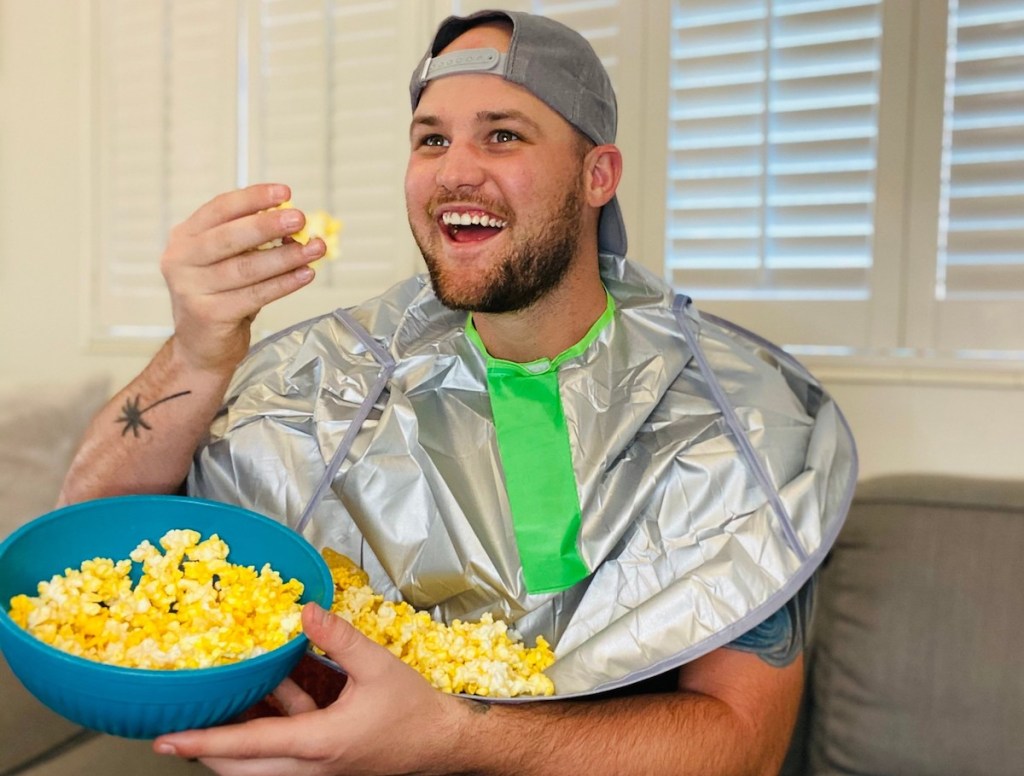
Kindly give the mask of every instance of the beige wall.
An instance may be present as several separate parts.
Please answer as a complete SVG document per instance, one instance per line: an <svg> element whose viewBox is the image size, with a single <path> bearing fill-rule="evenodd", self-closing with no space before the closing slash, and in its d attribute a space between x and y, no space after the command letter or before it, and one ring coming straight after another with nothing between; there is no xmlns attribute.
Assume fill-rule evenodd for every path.
<svg viewBox="0 0 1024 776"><path fill-rule="evenodd" d="M950 474L965 473L985 477L1024 478L1024 388L963 388L923 385L840 383L828 384L853 429L859 447L861 479L882 474L915 471Z"/></svg>
<svg viewBox="0 0 1024 776"><path fill-rule="evenodd" d="M85 4L76 0L0 0L0 226L0 361L3 379L69 380L92 373L106 373L123 382L146 362L144 353L100 353L89 349L84 337L86 314L86 251L90 207L84 175L87 134L79 74L85 60L81 27ZM1024 373L1000 387L958 387L931 382L920 384L896 381L872 383L859 374L828 381L859 439L862 475L909 471L957 472L1024 478Z"/></svg>
<svg viewBox="0 0 1024 776"><path fill-rule="evenodd" d="M94 372L129 374L145 363L143 356L103 356L87 351L84 344L86 289L85 244L89 214L84 171L87 129L81 117L84 108L80 72L84 62L82 18L88 4L77 0L0 0L0 241L0 361L3 378L70 379Z"/></svg>

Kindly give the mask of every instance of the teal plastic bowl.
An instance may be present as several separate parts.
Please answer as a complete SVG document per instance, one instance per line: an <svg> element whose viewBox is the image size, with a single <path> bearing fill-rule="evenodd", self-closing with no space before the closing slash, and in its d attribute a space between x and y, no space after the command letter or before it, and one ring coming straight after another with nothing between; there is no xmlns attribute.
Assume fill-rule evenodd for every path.
<svg viewBox="0 0 1024 776"><path fill-rule="evenodd" d="M8 613L11 597L20 594L36 595L38 583L94 557L125 558L145 538L155 544L170 529L188 528L199 531L204 539L215 532L230 546L229 562L260 567L267 562L286 579L298 578L305 586L302 602L314 601L327 608L332 602L334 589L329 569L316 550L295 531L267 517L235 506L204 500L173 496L125 496L90 501L55 510L19 528L0 545L0 650L20 682L43 704L70 720L88 728L127 738L152 738L168 732L212 726L227 721L265 696L290 673L305 651L308 641L301 635L269 653L233 664L202 669L160 670L126 668L104 664L67 654L38 640L13 622Z"/></svg>

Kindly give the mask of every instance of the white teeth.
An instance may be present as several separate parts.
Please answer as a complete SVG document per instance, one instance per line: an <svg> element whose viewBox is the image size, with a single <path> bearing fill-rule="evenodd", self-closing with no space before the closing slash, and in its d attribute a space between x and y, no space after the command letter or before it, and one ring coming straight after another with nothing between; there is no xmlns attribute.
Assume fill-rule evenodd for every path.
<svg viewBox="0 0 1024 776"><path fill-rule="evenodd" d="M503 228L507 226L507 221L501 220L478 213L470 214L466 212L460 213L448 211L443 213L441 219L444 224L458 226L481 225L487 226L493 228Z"/></svg>

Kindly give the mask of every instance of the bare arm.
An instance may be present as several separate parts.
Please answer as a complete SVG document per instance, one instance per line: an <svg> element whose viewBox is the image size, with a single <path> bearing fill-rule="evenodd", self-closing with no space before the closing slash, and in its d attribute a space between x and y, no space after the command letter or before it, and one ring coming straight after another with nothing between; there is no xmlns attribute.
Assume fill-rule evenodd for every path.
<svg viewBox="0 0 1024 776"><path fill-rule="evenodd" d="M604 702L570 702L555 704L533 704L529 707L487 706L481 720L468 722L464 741L486 742L505 741L504 747L477 747L466 754L468 771L497 776L524 774L542 776L580 772L593 776L639 774L650 776L775 776L782 765L796 717L803 680L802 658L783 668L768 665L755 654L721 648L683 667L680 672L679 691L672 694L635 696Z"/></svg>
<svg viewBox="0 0 1024 776"><path fill-rule="evenodd" d="M562 739L581 751L571 759L586 762L589 756L582 750L602 752L600 764L592 766L592 772L651 773L753 774L757 776L777 773L784 758L796 715L803 683L803 646L808 638L806 629L813 607L814 585L812 580L776 612L729 645L681 667L678 672L675 694L637 696L608 704L562 704L547 709L553 718L546 725L554 736L561 727ZM537 773L556 772L556 761L531 765ZM674 730L687 735L672 735Z"/></svg>
<svg viewBox="0 0 1024 776"><path fill-rule="evenodd" d="M167 735L155 741L155 751L200 758L222 776L245 773L304 774L479 774L483 776L631 776L769 776L777 772L784 757L798 707L803 678L801 657L782 667L771 666L756 655L723 647L681 668L677 692L599 701L538 702L521 705L490 705L434 691L420 675L340 619L309 605L302 614L305 633L347 670L349 678L336 703L318 710L310 697L289 681L275 693L291 717L258 719L239 725Z"/></svg>
<svg viewBox="0 0 1024 776"><path fill-rule="evenodd" d="M68 472L58 503L65 504L102 496L135 493L171 492L179 488L188 471L192 456L222 400L233 371L249 348L251 323L263 306L294 291L312 281L313 273L307 265L324 254L324 242L312 239L305 247L291 241L271 250L258 251L257 246L299 231L304 219L297 210L267 211L290 196L286 185L262 184L221 195L208 202L172 231L160 265L171 296L175 332L142 373L106 405L91 423Z"/></svg>
<svg viewBox="0 0 1024 776"><path fill-rule="evenodd" d="M187 475L194 450L207 431L223 397L231 372L217 373L192 369L180 354L177 342L173 336L160 350L144 371L115 396L93 419L85 434L66 476L59 499L61 505L99 497L132 493L167 493L176 491Z"/></svg>

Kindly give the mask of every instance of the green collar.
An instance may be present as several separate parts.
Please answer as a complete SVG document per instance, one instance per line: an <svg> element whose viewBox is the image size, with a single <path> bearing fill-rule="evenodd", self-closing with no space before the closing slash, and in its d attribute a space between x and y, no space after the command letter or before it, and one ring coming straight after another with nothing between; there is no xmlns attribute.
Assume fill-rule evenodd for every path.
<svg viewBox="0 0 1024 776"><path fill-rule="evenodd" d="M523 363L494 358L488 352L473 322L471 313L467 315L465 330L466 335L486 359L488 369L499 368L509 369L524 374L538 375L557 370L562 363L581 354L589 347L612 320L615 310L614 298L606 291L606 308L580 341L560 353L553 359L543 358Z"/></svg>

